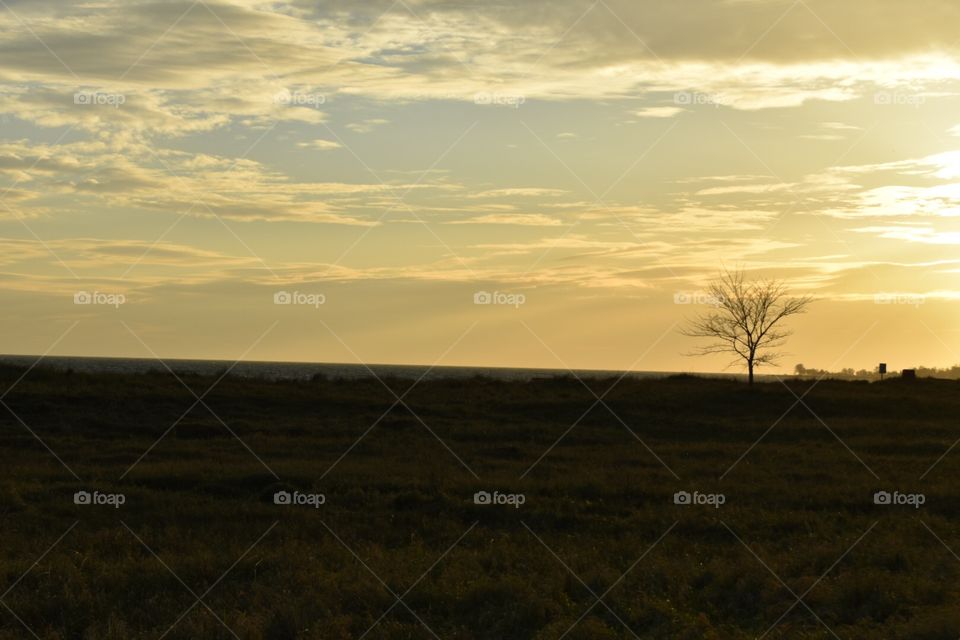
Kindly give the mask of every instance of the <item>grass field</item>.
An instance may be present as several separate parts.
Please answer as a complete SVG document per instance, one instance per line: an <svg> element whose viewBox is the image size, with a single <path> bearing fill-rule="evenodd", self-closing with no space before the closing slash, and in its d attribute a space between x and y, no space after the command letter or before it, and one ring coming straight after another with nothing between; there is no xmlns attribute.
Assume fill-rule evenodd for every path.
<svg viewBox="0 0 960 640"><path fill-rule="evenodd" d="M180 382L168 373L120 376L52 372L0 369L0 390L15 384L0 406L0 638L60 639L223 638L277 639L418 638L468 639L645 638L867 638L956 639L960 634L960 557L960 462L960 447L937 462L960 436L960 383L932 380L862 383L806 380L762 383L752 391L740 382L682 377L659 380L590 380L563 378L515 384L484 379L421 382L406 394L409 380L278 382L191 376ZM123 494L122 506L74 504L77 491ZM879 490L922 495L921 506L873 504ZM324 495L320 506L273 504L281 491ZM522 494L523 504L474 504L477 491ZM679 491L721 504L674 504Z"/></svg>

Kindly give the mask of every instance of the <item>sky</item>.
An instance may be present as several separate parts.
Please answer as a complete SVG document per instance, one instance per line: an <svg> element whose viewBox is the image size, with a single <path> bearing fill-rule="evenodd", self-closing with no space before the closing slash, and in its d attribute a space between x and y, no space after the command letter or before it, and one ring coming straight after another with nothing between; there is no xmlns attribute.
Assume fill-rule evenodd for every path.
<svg viewBox="0 0 960 640"><path fill-rule="evenodd" d="M194 2L0 0L0 353L610 369L717 371L729 364L727 357L691 358L697 343L679 333L687 320L711 309L703 291L721 269L744 269L750 278L775 278L816 302L789 323L794 335L775 373L807 368L947 366L960 362L960 5L950 0L658 0L528 0L524 2L198 0Z"/></svg>

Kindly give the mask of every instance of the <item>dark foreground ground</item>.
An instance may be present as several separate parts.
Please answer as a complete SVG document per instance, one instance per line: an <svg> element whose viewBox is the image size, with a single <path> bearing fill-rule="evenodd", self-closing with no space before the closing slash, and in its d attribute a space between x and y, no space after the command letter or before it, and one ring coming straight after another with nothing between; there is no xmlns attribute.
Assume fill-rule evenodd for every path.
<svg viewBox="0 0 960 640"><path fill-rule="evenodd" d="M126 376L67 374L35 369L12 388L0 407L0 637L53 639L384 638L504 639L544 638L876 638L957 639L960 631L960 446L937 462L960 436L960 383L936 381L865 383L796 381L760 384L754 392L734 381L692 379L588 381L603 403L575 378L511 384L484 380L422 382L404 396L411 381L385 380L405 405L377 380L280 382L184 377L197 398L169 373ZM325 494L321 507L273 504L276 491ZM123 506L73 504L77 491L123 494ZM476 491L524 494L522 506L474 504ZM723 494L723 506L673 504L677 491ZM874 505L876 490L904 495L923 494L923 505ZM2 369L0 391L13 386L24 370Z"/></svg>

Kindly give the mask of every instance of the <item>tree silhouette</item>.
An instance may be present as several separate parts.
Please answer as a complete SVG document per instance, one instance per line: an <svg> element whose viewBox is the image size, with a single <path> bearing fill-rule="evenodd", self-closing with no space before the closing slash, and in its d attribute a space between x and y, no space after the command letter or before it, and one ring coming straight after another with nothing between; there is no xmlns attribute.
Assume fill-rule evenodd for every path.
<svg viewBox="0 0 960 640"><path fill-rule="evenodd" d="M736 356L729 366L743 362L748 370L749 384L753 385L755 368L776 363L781 354L775 350L784 344L791 333L780 326L790 316L803 313L812 301L811 297L791 297L782 281L763 279L749 282L742 270L725 271L709 286L708 295L715 305L715 310L693 320L682 332L685 336L712 339L710 343L689 355L701 355L728 353Z"/></svg>

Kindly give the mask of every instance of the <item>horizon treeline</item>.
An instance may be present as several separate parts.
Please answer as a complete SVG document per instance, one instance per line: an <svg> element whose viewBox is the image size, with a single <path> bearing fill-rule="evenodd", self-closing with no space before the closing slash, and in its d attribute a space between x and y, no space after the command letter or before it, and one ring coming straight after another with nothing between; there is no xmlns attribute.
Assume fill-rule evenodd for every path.
<svg viewBox="0 0 960 640"><path fill-rule="evenodd" d="M844 368L838 371L832 371L824 369L808 368L799 362L794 368L794 374L800 376L830 377L848 379L880 380L879 365L870 370L862 369ZM899 369L888 368L885 377L899 377L903 369L913 369L918 377L938 378L956 380L960 379L960 364L956 364L948 368L942 368L921 366L907 367Z"/></svg>

